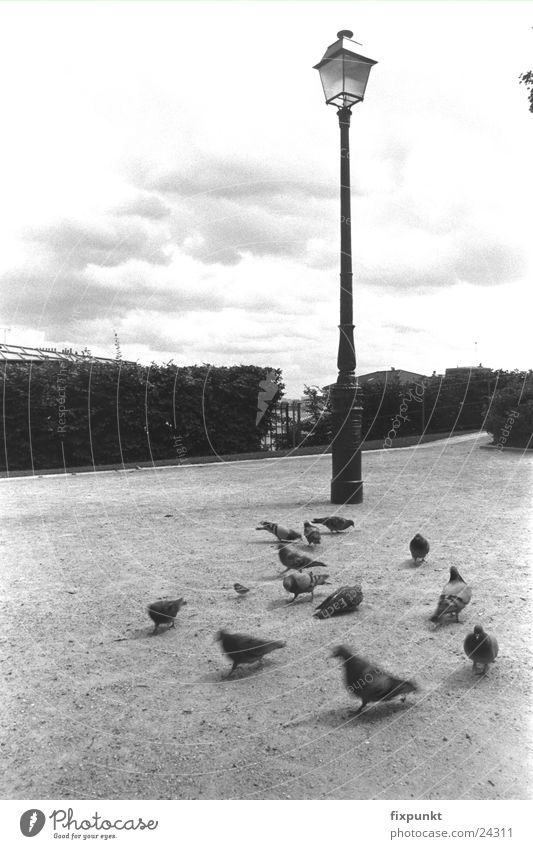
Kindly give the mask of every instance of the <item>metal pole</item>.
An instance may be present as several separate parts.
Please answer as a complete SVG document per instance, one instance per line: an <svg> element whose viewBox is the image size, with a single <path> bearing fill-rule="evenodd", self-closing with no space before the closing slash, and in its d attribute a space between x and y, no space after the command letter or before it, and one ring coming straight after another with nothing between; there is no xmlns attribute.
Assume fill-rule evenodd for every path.
<svg viewBox="0 0 533 849"><path fill-rule="evenodd" d="M340 315L338 361L338 379L332 391L332 420L333 428L331 502L335 504L354 504L363 502L363 490L361 452L361 438L362 408L359 403L357 382L355 374L356 360L354 341L352 273L351 224L351 200L349 134L351 111L349 107L342 107L338 112L340 131L340 233L341 237L340 254Z"/></svg>

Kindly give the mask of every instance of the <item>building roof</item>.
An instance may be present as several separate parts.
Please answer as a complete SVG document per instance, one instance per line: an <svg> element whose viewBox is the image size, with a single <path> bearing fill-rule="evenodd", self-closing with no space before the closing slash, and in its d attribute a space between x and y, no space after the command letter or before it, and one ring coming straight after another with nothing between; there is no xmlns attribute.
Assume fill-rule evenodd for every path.
<svg viewBox="0 0 533 849"><path fill-rule="evenodd" d="M427 379L426 375L402 369L390 368L392 369L372 372L362 375L358 375L357 379L360 385L364 385L370 382L377 382L386 383L394 379L398 379L401 384L411 383Z"/></svg>
<svg viewBox="0 0 533 849"><path fill-rule="evenodd" d="M80 352L65 348L58 352L56 348L40 348L28 346L23 346L0 343L0 362L38 362L52 360L60 360L74 362L86 361L109 362L116 362L116 359L110 358L96 357L86 348ZM132 362L130 361L120 361L123 362Z"/></svg>

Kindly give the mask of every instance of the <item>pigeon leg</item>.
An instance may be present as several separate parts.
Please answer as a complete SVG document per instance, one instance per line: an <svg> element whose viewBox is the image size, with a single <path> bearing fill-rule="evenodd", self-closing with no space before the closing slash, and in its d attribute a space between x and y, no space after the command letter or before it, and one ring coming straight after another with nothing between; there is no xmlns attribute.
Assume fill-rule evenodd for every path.
<svg viewBox="0 0 533 849"><path fill-rule="evenodd" d="M175 628L175 619L172 619L170 626L170 628Z"/></svg>
<svg viewBox="0 0 533 849"><path fill-rule="evenodd" d="M158 631L159 624L157 623L156 623L153 630L152 634L155 635Z"/></svg>
<svg viewBox="0 0 533 849"><path fill-rule="evenodd" d="M238 665L238 661L233 661L233 665L227 677L229 678L233 673L237 667Z"/></svg>

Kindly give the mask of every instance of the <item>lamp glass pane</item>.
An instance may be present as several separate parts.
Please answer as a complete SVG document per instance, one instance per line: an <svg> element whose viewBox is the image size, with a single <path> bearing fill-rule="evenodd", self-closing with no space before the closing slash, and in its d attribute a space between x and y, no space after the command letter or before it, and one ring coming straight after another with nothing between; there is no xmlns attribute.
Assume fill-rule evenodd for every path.
<svg viewBox="0 0 533 849"><path fill-rule="evenodd" d="M326 101L330 100L343 91L343 57L336 57L327 61L320 67L319 71L324 91Z"/></svg>
<svg viewBox="0 0 533 849"><path fill-rule="evenodd" d="M343 91L352 96L357 100L363 99L371 68L370 64L349 56L345 56L343 61L344 79Z"/></svg>

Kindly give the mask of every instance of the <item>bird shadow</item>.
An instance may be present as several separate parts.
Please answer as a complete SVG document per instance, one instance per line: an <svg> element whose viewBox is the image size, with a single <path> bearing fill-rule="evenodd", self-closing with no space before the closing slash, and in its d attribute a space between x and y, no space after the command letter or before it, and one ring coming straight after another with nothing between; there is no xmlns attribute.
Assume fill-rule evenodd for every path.
<svg viewBox="0 0 533 849"><path fill-rule="evenodd" d="M278 573L266 575L261 575L257 577L258 580L263 582L272 581L276 581L284 577L288 573L284 572L278 572Z"/></svg>
<svg viewBox="0 0 533 849"><path fill-rule="evenodd" d="M407 558L399 564L399 568L412 570L417 569L422 565L424 565L422 563L416 564L415 563L412 558Z"/></svg>
<svg viewBox="0 0 533 849"><path fill-rule="evenodd" d="M269 539L261 538L253 538L250 542L253 544L265 545L269 545L273 547L277 544L278 540L274 538Z"/></svg>
<svg viewBox="0 0 533 849"><path fill-rule="evenodd" d="M272 661L267 658L261 662L257 661L255 663L240 666L235 670L231 676L229 674L231 667L225 667L223 671L210 672L203 675L198 679L200 683L221 683L227 681L235 681L252 677L256 674L261 671L262 667L271 665Z"/></svg>
<svg viewBox="0 0 533 849"><path fill-rule="evenodd" d="M476 674L473 670L473 665L471 661L465 659L465 664L453 671L446 679L446 687L451 687L459 689L471 690L473 685L478 682L482 682L486 679L490 677L490 673L484 674Z"/></svg>
<svg viewBox="0 0 533 849"><path fill-rule="evenodd" d="M333 618L338 618L348 616L357 612L360 612L360 607L358 606L357 608L345 610L339 610L328 616L316 616L315 618L319 621L326 621ZM370 607L370 605L366 604L364 609Z"/></svg>
<svg viewBox="0 0 533 849"><path fill-rule="evenodd" d="M428 620L428 630L431 632L435 632L439 631L443 628L447 628L450 626L461 626L465 624L461 620L457 621L454 616L450 616L446 615L435 622Z"/></svg>
<svg viewBox="0 0 533 849"><path fill-rule="evenodd" d="M150 627L127 632L125 636L113 639L112 642L119 642L132 640L145 639L152 637L157 637L161 636L169 631L176 631L176 628L171 628L167 626L162 626L156 633L152 627Z"/></svg>
<svg viewBox="0 0 533 849"><path fill-rule="evenodd" d="M317 715L317 720L322 724L328 725L330 727L338 727L352 722L364 725L375 723L404 710L410 706L408 702L395 701L391 702L369 705L363 712L358 712L358 708L351 709L341 708L324 711Z"/></svg>
<svg viewBox="0 0 533 849"><path fill-rule="evenodd" d="M277 599L272 601L267 605L267 609L272 610L277 610L285 608L288 609L294 606L299 604L304 601L301 597L293 600L287 599Z"/></svg>

